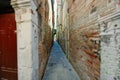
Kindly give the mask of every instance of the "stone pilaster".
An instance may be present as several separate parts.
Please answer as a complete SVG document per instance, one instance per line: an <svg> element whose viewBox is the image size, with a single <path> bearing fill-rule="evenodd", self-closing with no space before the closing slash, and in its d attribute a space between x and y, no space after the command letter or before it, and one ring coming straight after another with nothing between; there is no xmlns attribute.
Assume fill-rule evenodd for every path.
<svg viewBox="0 0 120 80"><path fill-rule="evenodd" d="M34 20L32 7L34 6L31 1L32 0L12 0L11 3L11 4L13 7L15 11L16 20L17 28L17 48L18 64L18 80L38 80L39 63L38 50L38 36L37 29L36 25L38 24L33 24L33 20Z"/></svg>
<svg viewBox="0 0 120 80"><path fill-rule="evenodd" d="M101 79L99 80L120 80L120 49L119 51L120 47L120 12L116 12L112 14L102 18L98 21L100 21L100 29L101 43L101 47L100 45L101 51L101 77L100 77Z"/></svg>

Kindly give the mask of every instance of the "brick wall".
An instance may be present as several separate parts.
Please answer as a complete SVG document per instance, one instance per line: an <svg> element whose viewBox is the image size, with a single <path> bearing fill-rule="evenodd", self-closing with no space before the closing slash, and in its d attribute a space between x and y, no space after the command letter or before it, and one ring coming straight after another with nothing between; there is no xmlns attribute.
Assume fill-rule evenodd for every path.
<svg viewBox="0 0 120 80"><path fill-rule="evenodd" d="M70 61L77 72L82 80L100 80L100 72L102 69L100 71L100 67L101 59L103 60L105 58L101 56L101 52L100 49L104 49L100 47L101 38L100 33L101 33L100 30L101 27L99 23L99 19L108 15L110 15L114 13L119 10L117 8L119 7L118 5L119 1L109 0L68 0L64 0L64 1L61 6L61 12L59 16L63 17L62 18L58 17L58 20L62 20L58 22L58 40L60 43L63 49L66 53ZM105 78L101 78L101 80L110 80L106 78ZM67 16L64 16L68 14L68 18L65 17ZM66 47L67 45L68 49L66 49ZM65 4L68 3L68 5ZM103 75L105 73L104 71ZM65 11L67 10L68 12ZM104 54L106 53L105 51ZM104 76L106 76L105 74ZM113 80L112 78L111 80ZM116 6L117 4L117 7ZM67 21L69 22L66 22ZM66 24L67 23L69 24ZM67 34L69 35L66 35ZM66 39L67 38L69 39Z"/></svg>
<svg viewBox="0 0 120 80"><path fill-rule="evenodd" d="M97 11L89 13L92 11L92 5L95 6L97 5L97 2L93 2L89 0L86 1L86 2L83 0L74 0L69 9L70 21L70 44L69 51L70 49L69 57L70 55L70 60L76 70L80 76L82 80L99 80L100 76L100 63L99 46L99 27L97 23Z"/></svg>
<svg viewBox="0 0 120 80"><path fill-rule="evenodd" d="M39 70L40 74L40 78L42 78L45 70L47 61L49 56L50 50L52 43L52 34L51 27L53 27L48 24L50 24L49 21L49 8L48 1L46 0L38 0L37 2L39 5L38 9L39 23L39 51L40 59L39 57L40 61L40 72Z"/></svg>

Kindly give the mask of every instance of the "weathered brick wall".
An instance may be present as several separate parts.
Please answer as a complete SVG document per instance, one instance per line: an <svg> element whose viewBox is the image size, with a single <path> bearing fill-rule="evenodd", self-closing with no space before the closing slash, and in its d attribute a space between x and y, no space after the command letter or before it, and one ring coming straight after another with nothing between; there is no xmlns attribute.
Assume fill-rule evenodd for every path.
<svg viewBox="0 0 120 80"><path fill-rule="evenodd" d="M61 18L62 16L61 23L59 23L62 27L59 26L59 31L60 31L58 35L60 35L58 39L59 39L60 43L63 48L64 51L66 52L65 46L68 45L69 47L67 53L69 57L68 57L73 66L76 70L82 80L100 80L100 64L100 62L102 66L101 59L107 58L105 57L100 57L101 55L100 49L104 49L102 48L100 48L100 40L101 42L100 30L101 26L99 24L99 19L106 16L114 13L114 12L118 11L118 1L110 0L69 0L68 3L68 5L64 4L62 5L61 9L61 16L60 14ZM65 10L66 9L69 13L69 17L68 19L63 15L67 14ZM66 24L65 20L69 20L69 24L65 25L63 24ZM69 37L67 38L70 39L65 42L66 37ZM66 36L65 37L65 33L70 34ZM109 80L107 79L103 78L101 80ZM65 0L63 3L66 1L68 0ZM68 8L68 9L65 8L69 7ZM68 42L68 44L65 43ZM105 73L104 76L106 76ZM104 54L106 53L105 51ZM117 8L117 10L115 9ZM113 80L112 78L111 80ZM116 6L117 4L117 7ZM67 7L64 7L65 6ZM105 68L105 65L104 66Z"/></svg>
<svg viewBox="0 0 120 80"><path fill-rule="evenodd" d="M58 41L60 44L65 53L66 53L66 54L68 58L68 52L69 46L68 48L69 44L69 40L68 42L69 38L69 35L68 37L69 33L69 20L68 7L68 1L64 0L66 1L62 2L63 3L62 5L59 1L58 6L58 12L59 10L58 15Z"/></svg>
<svg viewBox="0 0 120 80"><path fill-rule="evenodd" d="M39 51L40 55L39 53L40 57L40 72L39 70L40 74L40 78L42 78L43 75L45 70L47 61L49 56L50 50L52 43L52 35L51 26L49 24L49 20L48 22L49 18L49 8L48 1L46 0L38 0L37 3L39 3L38 11L39 19Z"/></svg>
<svg viewBox="0 0 120 80"><path fill-rule="evenodd" d="M71 3L69 10L70 20L70 45L69 43L70 47L69 48L70 52L69 57L70 55L70 60L82 80L99 80L100 76L100 63L99 46L99 27L97 23L97 12L90 13L92 4L93 5L96 6L97 4L96 2L92 2L92 0L87 0L86 2L83 0L75 0L75 1Z"/></svg>

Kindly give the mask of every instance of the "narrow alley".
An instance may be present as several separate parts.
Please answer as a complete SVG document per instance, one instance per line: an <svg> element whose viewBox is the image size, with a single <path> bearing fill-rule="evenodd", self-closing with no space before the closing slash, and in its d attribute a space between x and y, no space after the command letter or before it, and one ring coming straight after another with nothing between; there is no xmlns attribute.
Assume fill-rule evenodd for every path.
<svg viewBox="0 0 120 80"><path fill-rule="evenodd" d="M55 41L52 48L48 62L46 70L44 76L42 80L80 80L78 75L75 71L72 66L66 58L65 54L62 50L58 43Z"/></svg>
<svg viewBox="0 0 120 80"><path fill-rule="evenodd" d="M0 0L0 80L120 80L120 0Z"/></svg>

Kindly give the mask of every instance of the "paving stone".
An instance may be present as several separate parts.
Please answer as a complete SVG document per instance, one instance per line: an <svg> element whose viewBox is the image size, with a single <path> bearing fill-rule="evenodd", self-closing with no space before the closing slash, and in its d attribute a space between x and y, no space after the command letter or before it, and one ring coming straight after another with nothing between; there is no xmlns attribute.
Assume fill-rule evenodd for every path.
<svg viewBox="0 0 120 80"><path fill-rule="evenodd" d="M80 80L79 77L75 71L72 66L67 59L64 53L61 48L57 42L54 42L54 44L51 51L47 66L44 76L42 80Z"/></svg>

